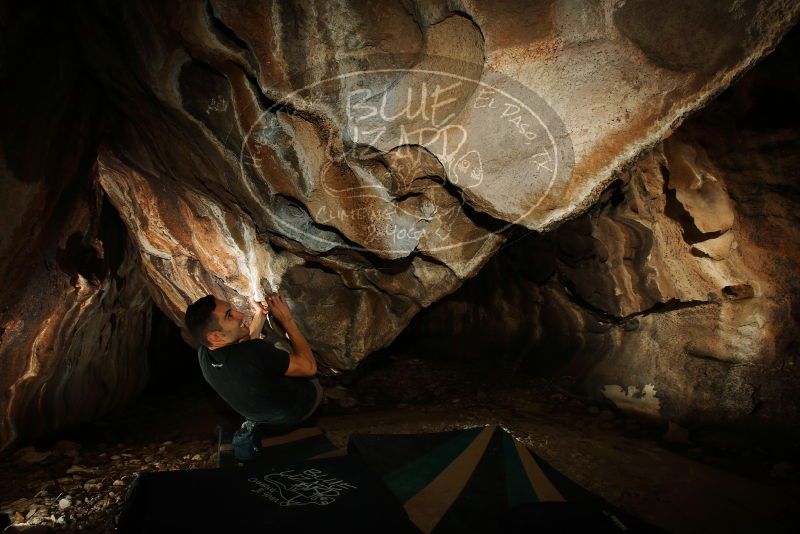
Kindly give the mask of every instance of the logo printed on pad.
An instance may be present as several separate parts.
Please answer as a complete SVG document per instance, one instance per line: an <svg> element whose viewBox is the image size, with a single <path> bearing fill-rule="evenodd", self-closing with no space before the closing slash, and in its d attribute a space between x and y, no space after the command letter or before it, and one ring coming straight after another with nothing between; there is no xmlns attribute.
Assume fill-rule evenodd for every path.
<svg viewBox="0 0 800 534"><path fill-rule="evenodd" d="M342 480L331 476L318 469L309 469L299 472L291 469L265 475L261 478L252 477L247 480L255 486L251 491L274 503L284 506L297 506L314 505L325 506L333 503L344 491L357 488L353 485Z"/></svg>

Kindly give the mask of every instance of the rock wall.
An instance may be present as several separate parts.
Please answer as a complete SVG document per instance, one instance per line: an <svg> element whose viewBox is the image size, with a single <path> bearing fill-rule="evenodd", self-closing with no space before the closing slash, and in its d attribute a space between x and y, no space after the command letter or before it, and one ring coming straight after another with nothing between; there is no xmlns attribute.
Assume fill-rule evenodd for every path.
<svg viewBox="0 0 800 534"><path fill-rule="evenodd" d="M145 384L147 373L145 353L149 334L152 305L135 251L130 247L124 226L95 183L93 170L103 117L111 112L103 106L103 95L76 59L81 54L67 28L53 20L43 4L37 9L8 7L3 39L1 70L5 95L0 101L3 119L0 159L0 208L5 222L0 227L0 358L0 451L16 441L25 441L63 427L89 420L132 400Z"/></svg>
<svg viewBox="0 0 800 534"><path fill-rule="evenodd" d="M790 1L609 1L487 2L240 2L89 2L80 7L5 7L3 80L14 92L4 101L3 158L4 209L15 215L2 232L0 271L9 282L2 290L3 427L0 445L98 414L133 396L144 380L150 292L155 303L177 324L189 302L211 292L244 309L247 300L281 288L320 358L331 367L352 368L373 351L389 344L418 313L472 278L518 228L569 233L576 225L558 226L597 204L620 170L767 53L798 18L800 4ZM717 157L688 137L661 148L624 193L653 219L640 220L623 211L584 225L584 235L607 232L607 254L624 254L619 266L574 262L562 272L574 288L535 286L535 298L550 304L578 294L600 316L626 317L661 304L682 307L719 292L720 329L754 329L740 306L772 289L736 251L746 241L727 182L705 167ZM661 233L661 261L622 250L626 241ZM679 234L690 226L669 226L672 207L690 219L700 234L687 257ZM661 165L669 168L673 200L662 208L655 196ZM129 234L108 234L110 211L105 194ZM581 277L600 268L605 283L596 295ZM717 359L724 345L697 342L693 350ZM668 270L690 272L701 280L672 278ZM566 301L560 313L584 317ZM604 343L622 348L622 339L605 337ZM744 299L736 308L725 307L731 297ZM764 309L763 322L781 314Z"/></svg>
<svg viewBox="0 0 800 534"><path fill-rule="evenodd" d="M619 408L685 423L729 421L786 430L795 427L800 415L798 286L800 269L800 185L797 174L800 151L800 73L795 60L800 44L800 32L793 30L776 52L695 117L625 170L590 212L547 234L529 236L499 252L475 279L416 318L399 343L426 352L426 339L448 340L434 346L444 356L473 358L492 352L501 366L572 377L577 388L592 398L614 402Z"/></svg>
<svg viewBox="0 0 800 534"><path fill-rule="evenodd" d="M136 242L149 280L159 289L158 305L178 323L187 304L209 291L245 307L246 301L282 287L319 355L332 367L351 368L373 351L390 343L418 311L459 287L493 255L514 225L545 231L589 208L612 179L612 172L664 136L669 129L772 48L797 17L800 7L793 2L669 2L655 11L645 2L516 2L499 9L482 2L420 2L325 4L310 2L209 2L113 4L81 16L82 29L93 38L83 54L112 100L127 115L100 157L101 182Z"/></svg>

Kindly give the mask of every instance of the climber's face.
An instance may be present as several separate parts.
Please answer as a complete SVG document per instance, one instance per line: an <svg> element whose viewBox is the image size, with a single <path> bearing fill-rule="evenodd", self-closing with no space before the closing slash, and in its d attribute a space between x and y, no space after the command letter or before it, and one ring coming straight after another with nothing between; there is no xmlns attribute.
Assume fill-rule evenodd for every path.
<svg viewBox="0 0 800 534"><path fill-rule="evenodd" d="M218 324L218 328L214 331L208 334L208 338L214 347L218 347L223 346L237 342L249 336L249 332L245 316L231 307L229 303L216 298L216 307L213 312Z"/></svg>

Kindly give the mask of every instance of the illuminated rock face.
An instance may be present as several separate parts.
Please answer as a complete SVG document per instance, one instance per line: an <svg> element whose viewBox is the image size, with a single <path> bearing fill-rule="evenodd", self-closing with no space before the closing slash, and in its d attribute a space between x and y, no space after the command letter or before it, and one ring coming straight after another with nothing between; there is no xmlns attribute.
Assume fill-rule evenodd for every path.
<svg viewBox="0 0 800 534"><path fill-rule="evenodd" d="M800 256L789 247L772 248L775 242L800 244L797 229L780 221L780 213L765 213L753 218L748 195L766 175L782 180L775 167L763 166L758 178L730 162L735 143L720 147L693 137L683 129L633 167L625 177L624 198L618 205L609 204L588 217L584 236L559 234L564 240L583 239L583 247L560 267L562 282L572 298L565 298L563 288L550 288L561 296L562 314L572 318L561 329L581 332L570 369L590 395L607 398L622 408L648 412L652 415L684 421L747 421L772 419L775 424L787 415L798 417L797 406L785 401L784 394L798 387L776 377L791 359L791 340L796 330L789 272L800 268ZM783 212L793 204L789 198L772 205ZM651 389L651 400L641 395L644 387ZM777 270L770 262L783 263Z"/></svg>
<svg viewBox="0 0 800 534"><path fill-rule="evenodd" d="M685 423L726 421L785 430L800 423L800 376L797 366L800 253L800 188L796 170L800 164L799 72L795 61L800 35L795 29L780 48L721 97L686 122L675 133L625 170L592 210L546 234L533 236L500 252L455 294L442 300L418 316L400 339L451 339L451 348L439 346L439 352L455 357L478 358L485 354L495 354L499 364L572 379L575 388L592 398L613 403L621 409Z"/></svg>
<svg viewBox="0 0 800 534"><path fill-rule="evenodd" d="M91 237L91 212L84 209L73 212L60 240L63 248L57 249L65 263L55 262L31 267L31 283L15 294L18 299L4 310L0 356L3 362L3 423L0 427L0 449L11 443L50 433L55 429L86 422L130 402L144 388L147 378L147 343L150 334L152 302L134 250L126 250L119 265L109 265L102 259L103 243ZM70 270L69 256L96 253L95 260L104 269L85 278L88 273ZM87 241L97 247L83 250L82 239L88 233Z"/></svg>
<svg viewBox="0 0 800 534"><path fill-rule="evenodd" d="M637 162L587 215L566 223L551 233L526 239L494 257L480 273L457 292L422 312L401 336L401 347L408 341L422 354L435 349L440 356L475 360L492 354L499 368L526 368L538 374L572 377L574 387L591 398L611 402L623 410L686 423L731 421L785 427L800 421L800 378L794 364L798 347L797 288L800 266L797 189L794 171L800 146L796 131L765 135L732 129L733 134L689 124ZM699 194L706 192L701 218L695 218L680 200L701 202ZM721 213L710 232L699 231L707 213ZM447 339L451 342L428 345L427 339ZM696 180L694 189L681 189L691 178Z"/></svg>
<svg viewBox="0 0 800 534"><path fill-rule="evenodd" d="M499 10L489 4L466 2L456 11L436 2L350 6L301 2L249 3L214 2L192 5L146 3L109 13L94 45L110 53L86 55L113 101L126 109L129 124L100 156L100 180L136 241L149 280L159 288L158 304L178 323L187 304L209 291L244 307L247 300L282 287L289 293L291 304L320 356L330 365L350 369L371 352L388 344L419 310L456 289L500 248L509 223L544 231L592 206L619 167L666 135L670 128L774 46L800 10L794 3L666 2L655 11L645 2L627 2L614 8L572 2L514 3ZM676 186L689 211L702 212L715 185L697 195L688 182ZM730 243L702 243L707 255L725 255ZM720 214L705 215L714 224Z"/></svg>
<svg viewBox="0 0 800 534"><path fill-rule="evenodd" d="M23 207L31 222L7 227L2 244L8 263L4 263L0 341L2 421L0 428L0 447L51 432L55 429L88 421L127 403L141 391L147 380L147 350L153 306L135 249L129 244L124 227L109 204L102 205L102 197L92 192L89 168L80 166L81 143L65 142L65 150L52 150L58 164L11 165L4 159L3 189L14 193L4 199L6 214ZM57 127L60 119L53 119L52 126ZM19 176L11 169L24 170ZM58 183L66 178L73 184Z"/></svg>
<svg viewBox="0 0 800 534"><path fill-rule="evenodd" d="M552 232L598 203L617 172L774 47L798 16L798 2L712 1L618 2L473 2L389 2L353 4L322 2L152 2L108 3L75 11L20 12L27 27L42 26L42 36L29 42L22 31L9 37L22 51L32 41L52 43L36 66L57 58L61 70L30 67L19 78L18 97L2 102L5 109L36 109L4 131L4 208L20 215L2 231L0 272L10 281L2 290L3 426L0 445L100 414L132 397L144 382L151 294L156 304L178 325L189 302L210 292L245 309L247 300L281 288L320 358L333 367L349 368L394 339L419 311L457 289L500 249L512 227ZM628 224L629 214L610 210L606 222L595 221L609 255L621 264L602 266L604 299L589 290L588 265L572 267L573 284L586 289L586 300L620 318L661 302L695 302L717 292L720 329L734 336L719 343L694 338L693 352L741 360L747 357L724 343L763 344L764 335L730 298L760 298L766 286L740 257L745 242L725 180L705 167L708 154L686 139L673 142L641 163L653 168L628 184L644 196L634 200L655 218ZM670 205L689 215L698 234L687 257L674 225L660 223ZM626 238L660 235L654 275L643 255L631 269ZM98 196L107 195L129 235L103 239ZM657 196L659 164L664 161L676 171L666 195ZM58 129L42 118L71 112ZM63 153L83 158L81 165L60 165ZM75 265L67 261L76 246L87 259ZM47 162L33 178L18 169ZM629 356L623 339L610 338L609 343ZM124 250L110 263L108 250Z"/></svg>

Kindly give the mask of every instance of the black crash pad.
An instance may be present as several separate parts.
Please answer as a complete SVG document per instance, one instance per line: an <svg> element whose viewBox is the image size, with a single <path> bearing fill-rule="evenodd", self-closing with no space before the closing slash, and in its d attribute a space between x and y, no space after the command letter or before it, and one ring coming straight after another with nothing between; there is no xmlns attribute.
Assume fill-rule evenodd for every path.
<svg viewBox="0 0 800 534"><path fill-rule="evenodd" d="M122 534L187 532L206 533L271 532L275 531L300 532L419 532L408 520L404 510L379 479L370 472L359 456L354 455L301 462L270 467L248 466L232 469L211 469L140 474L130 487L117 527Z"/></svg>

